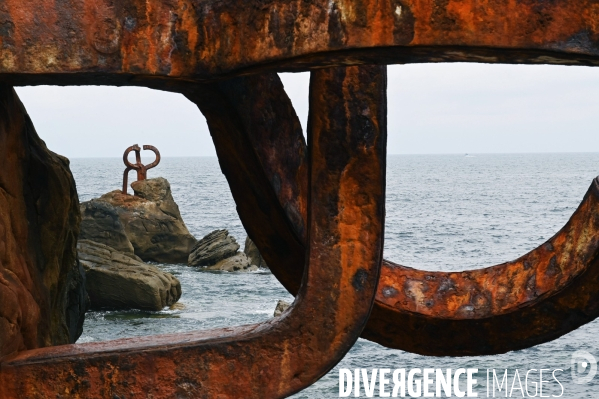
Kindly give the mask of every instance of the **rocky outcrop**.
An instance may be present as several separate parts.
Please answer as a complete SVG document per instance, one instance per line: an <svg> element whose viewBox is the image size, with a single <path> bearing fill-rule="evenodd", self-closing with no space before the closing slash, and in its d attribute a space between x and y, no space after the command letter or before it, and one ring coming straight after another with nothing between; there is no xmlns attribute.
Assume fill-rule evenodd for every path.
<svg viewBox="0 0 599 399"><path fill-rule="evenodd" d="M21 350L75 342L81 333L87 302L84 280L85 275L76 257L76 245L80 222L78 198L68 159L51 152L37 135L30 119L13 89L0 84L0 357Z"/></svg>
<svg viewBox="0 0 599 399"><path fill-rule="evenodd" d="M244 251L251 265L254 265L258 267L269 269L266 263L262 257L257 247L253 241L247 235L244 247Z"/></svg>
<svg viewBox="0 0 599 399"><path fill-rule="evenodd" d="M291 304L286 301L282 300L279 300L277 303L273 316L276 317L280 316L281 314L291 306Z"/></svg>
<svg viewBox="0 0 599 399"><path fill-rule="evenodd" d="M95 200L96 202L103 202L113 206L124 229L126 235L134 249L134 253L144 261L152 261L164 263L186 263L190 253L197 241L189 232L182 219L177 205L173 199L169 182L163 178L155 178L131 183L135 195L124 195L119 190L108 193ZM103 223L108 223L110 219L99 211L97 215L106 220L97 222L98 226ZM108 240L99 242L112 246ZM117 230L121 227L115 226Z"/></svg>
<svg viewBox="0 0 599 399"><path fill-rule="evenodd" d="M127 235L124 227L120 219L116 208L110 203L95 199L81 203L80 208L82 218L80 228L79 240L89 240L106 245L120 252L130 255L134 255L134 248ZM135 257L140 261L142 259Z"/></svg>
<svg viewBox="0 0 599 399"><path fill-rule="evenodd" d="M201 266L205 270L213 270L234 272L235 271L253 271L258 270L257 266L253 265L245 253L238 251L240 247L233 236L229 235L228 230L224 229L222 230L216 230L210 233L201 239L192 250L189 258L188 265L193 266Z"/></svg>
<svg viewBox="0 0 599 399"><path fill-rule="evenodd" d="M241 252L237 252L236 254L232 256L222 260L218 262L214 265L203 268L206 270L229 271L229 272L246 271L254 271L258 270L258 266L251 265L248 259L245 254Z"/></svg>
<svg viewBox="0 0 599 399"><path fill-rule="evenodd" d="M197 242L189 255L188 261L188 265L193 266L211 266L215 265L221 261L236 255L240 247L233 236L230 236L228 230L225 229L221 230L216 230L210 233Z"/></svg>
<svg viewBox="0 0 599 399"><path fill-rule="evenodd" d="M134 256L124 254L108 246L88 240L79 240L77 247L80 261L86 272L86 286L93 309L137 309L158 311L177 302L181 295L181 289L180 282L172 275L161 270L154 266L145 264L136 260Z"/></svg>

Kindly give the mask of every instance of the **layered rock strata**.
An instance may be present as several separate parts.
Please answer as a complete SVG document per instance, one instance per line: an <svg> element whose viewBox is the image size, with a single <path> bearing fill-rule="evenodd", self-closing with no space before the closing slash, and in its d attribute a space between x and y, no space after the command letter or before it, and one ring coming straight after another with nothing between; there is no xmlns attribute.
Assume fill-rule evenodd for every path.
<svg viewBox="0 0 599 399"><path fill-rule="evenodd" d="M84 203L82 207L84 218L84 223L82 227L82 238L89 239L109 246L126 253L131 251L126 241L128 240L135 254L144 261L151 261L163 263L187 263L188 257L197 240L191 235L182 219L179 209L172 196L169 182L163 178L155 178L131 183L135 195L127 195L118 190L105 194L97 199Z"/></svg>
<svg viewBox="0 0 599 399"><path fill-rule="evenodd" d="M193 248L188 259L188 265L193 266L211 266L215 265L221 261L236 255L240 247L233 236L229 235L228 230L223 229L221 230L216 230L203 237Z"/></svg>
<svg viewBox="0 0 599 399"><path fill-rule="evenodd" d="M157 267L139 262L134 255L122 253L108 246L89 240L79 240L77 247L80 261L86 272L86 286L91 302L92 309L137 309L158 311L177 302L181 295L181 289L180 282L172 275L161 270Z"/></svg>

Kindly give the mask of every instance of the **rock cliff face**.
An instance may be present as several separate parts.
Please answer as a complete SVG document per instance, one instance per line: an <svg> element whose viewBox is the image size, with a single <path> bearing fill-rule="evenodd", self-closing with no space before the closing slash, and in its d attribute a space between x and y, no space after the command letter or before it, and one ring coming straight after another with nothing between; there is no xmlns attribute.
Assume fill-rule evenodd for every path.
<svg viewBox="0 0 599 399"><path fill-rule="evenodd" d="M135 196L121 194L119 190L113 191L87 203L82 211L91 213L91 208L95 207L94 216L95 221L85 224L83 229L86 238L105 244L121 251L121 247L127 246L122 242L119 232L122 227L136 254L144 261L152 261L166 263L187 263L188 257L197 240L190 234L182 219L177 205L173 199L168 181L164 177L134 182L130 185L134 190ZM113 230L105 238L101 237L102 229L113 221L112 215L113 207L118 217L121 226L116 223L112 225ZM100 213L98 204L101 202L107 204ZM84 212L84 221L87 218Z"/></svg>
<svg viewBox="0 0 599 399"><path fill-rule="evenodd" d="M76 246L80 219L78 197L67 159L51 152L37 135L31 121L12 87L0 85L0 357L21 350L75 342L81 333L87 301L84 285L84 273L77 259Z"/></svg>

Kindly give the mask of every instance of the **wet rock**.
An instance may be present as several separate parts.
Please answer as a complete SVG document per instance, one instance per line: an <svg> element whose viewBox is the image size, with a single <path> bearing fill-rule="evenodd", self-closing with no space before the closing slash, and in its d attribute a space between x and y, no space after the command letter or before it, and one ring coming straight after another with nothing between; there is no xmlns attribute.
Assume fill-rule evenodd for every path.
<svg viewBox="0 0 599 399"><path fill-rule="evenodd" d="M180 282L172 275L161 270L157 267L140 262L131 257L103 244L88 240L79 240L77 247L80 261L86 273L86 288L90 298L92 309L125 309L160 310L177 302L181 295L181 289Z"/></svg>
<svg viewBox="0 0 599 399"><path fill-rule="evenodd" d="M237 252L236 254L231 257L229 257L218 262L215 265L204 267L205 270L213 270L234 272L243 271L255 271L259 269L255 266L250 264L249 260L245 254L241 252Z"/></svg>
<svg viewBox="0 0 599 399"><path fill-rule="evenodd" d="M48 346L72 343L80 336L87 304L83 271L77 259L76 244L80 220L78 198L68 159L49 151L44 143L38 136L26 111L12 87L0 84L0 358L14 352Z"/></svg>
<svg viewBox="0 0 599 399"><path fill-rule="evenodd" d="M277 303L273 316L276 317L280 316L281 314L291 306L291 304L283 300L279 300Z"/></svg>
<svg viewBox="0 0 599 399"><path fill-rule="evenodd" d="M244 252L248 258L251 264L259 267L269 269L266 263L262 257L257 247L253 241L247 235L244 247Z"/></svg>
<svg viewBox="0 0 599 399"><path fill-rule="evenodd" d="M141 262L141 259L134 255L134 248L127 235L124 227L120 219L116 208L110 203L95 199L81 203L80 207L82 219L81 221L79 239L82 240L89 240L106 245L122 253L130 255Z"/></svg>
<svg viewBox="0 0 599 399"><path fill-rule="evenodd" d="M222 230L216 230L210 233L197 242L189 255L188 261L188 265L193 266L212 266L226 259L236 255L240 247L233 236L230 236L228 230L224 229Z"/></svg>
<svg viewBox="0 0 599 399"><path fill-rule="evenodd" d="M197 241L189 232L182 219L177 205L173 199L169 182L163 178L155 178L131 183L135 195L125 195L119 190L108 193L97 199L113 206L116 210L120 221L130 242L134 249L134 253L144 261L152 261L164 263L186 263L190 253Z"/></svg>

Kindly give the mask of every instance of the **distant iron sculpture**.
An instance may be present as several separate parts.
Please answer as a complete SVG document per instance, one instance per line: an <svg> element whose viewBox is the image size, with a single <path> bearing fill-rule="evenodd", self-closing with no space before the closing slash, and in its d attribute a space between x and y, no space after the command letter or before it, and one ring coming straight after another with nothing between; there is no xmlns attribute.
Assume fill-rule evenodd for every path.
<svg viewBox="0 0 599 399"><path fill-rule="evenodd" d="M159 163L161 159L160 153L157 148L151 145L144 145L142 150L150 150L154 152L156 157L154 161L147 165L143 165L141 161L140 148L136 143L135 145L128 147L123 154L123 161L126 167L123 176L123 180L122 193L126 195L127 194L128 180L128 173L132 170L137 170L137 181L145 180L147 177L147 171L152 168L156 167ZM128 161L128 156L131 151L135 151L136 163L132 164Z"/></svg>
<svg viewBox="0 0 599 399"><path fill-rule="evenodd" d="M147 0L60 2L35 0L0 6L0 80L10 85L131 85L181 93L198 106L206 118L222 169L227 179L242 223L279 281L298 298L282 317L253 326L28 350L0 362L0 398L79 396L84 398L133 397L280 398L307 387L333 367L360 335L389 347L430 355L476 355L500 353L548 342L599 316L599 185L595 182L566 226L545 244L515 261L480 270L457 273L424 272L382 260L386 129L386 64L430 62L471 62L599 66L599 9L593 0L509 3L418 0L208 1L159 2ZM297 116L276 72L311 70L307 146Z"/></svg>

